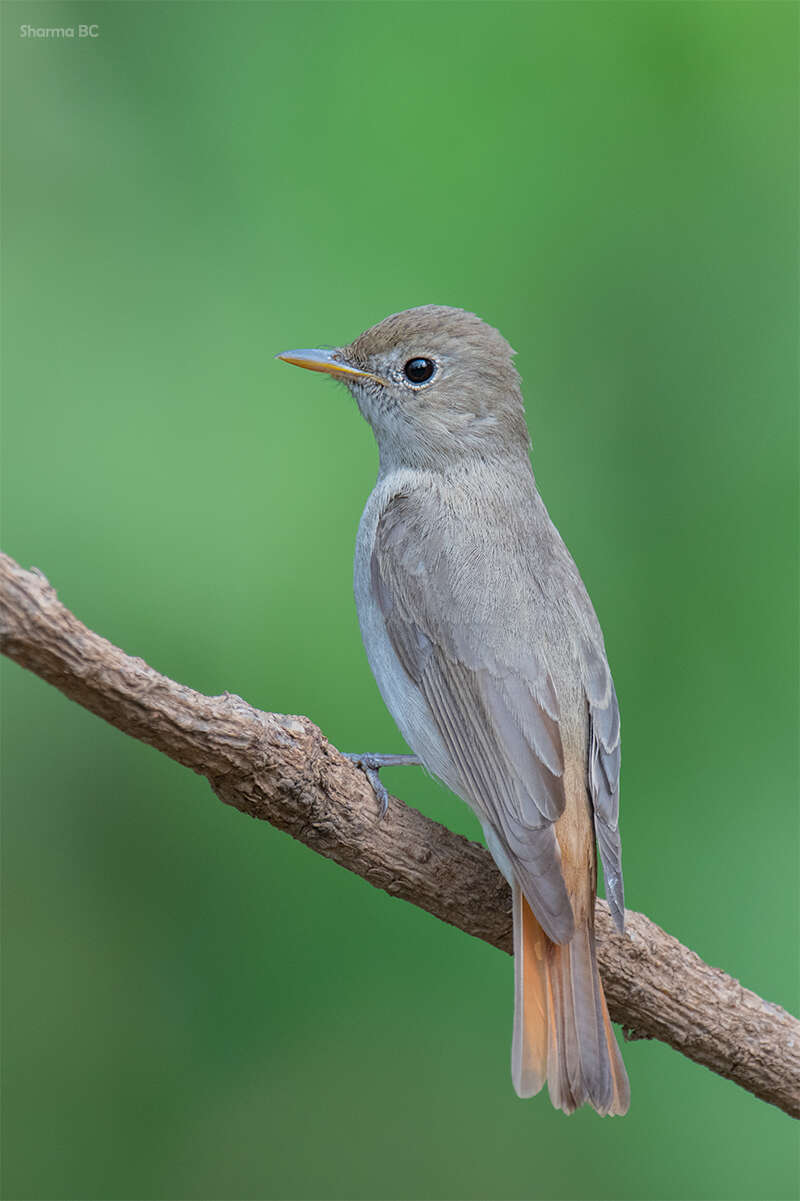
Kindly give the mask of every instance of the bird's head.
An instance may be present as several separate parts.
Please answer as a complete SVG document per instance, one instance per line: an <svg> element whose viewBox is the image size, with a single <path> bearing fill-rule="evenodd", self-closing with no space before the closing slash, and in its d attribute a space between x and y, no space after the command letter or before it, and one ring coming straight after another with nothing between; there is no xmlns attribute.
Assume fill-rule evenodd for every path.
<svg viewBox="0 0 800 1201"><path fill-rule="evenodd" d="M427 305L391 315L342 348L288 351L276 356L289 363L328 374L346 384L376 435L383 469L396 466L444 468L464 457L492 458L527 452L529 444L518 375L512 363L513 350L499 332L470 312L445 306Z"/></svg>

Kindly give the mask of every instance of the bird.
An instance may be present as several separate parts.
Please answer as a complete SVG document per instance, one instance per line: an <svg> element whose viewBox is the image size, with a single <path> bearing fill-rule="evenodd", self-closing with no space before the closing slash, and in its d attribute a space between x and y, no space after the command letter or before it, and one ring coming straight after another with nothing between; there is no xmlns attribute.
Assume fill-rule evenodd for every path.
<svg viewBox="0 0 800 1201"><path fill-rule="evenodd" d="M618 705L601 628L580 575L537 490L515 352L499 331L466 309L429 304L392 314L343 347L286 351L275 357L344 382L374 433L379 451L379 474L358 526L353 585L363 642L378 688L413 756L355 755L380 791L377 772L389 762L419 762L470 806L481 822L486 844L512 891L515 999L511 1057L512 1084L520 1098L535 1095L547 1084L552 1105L568 1114L587 1103L602 1115L624 1115L631 1099L628 1077L612 1027L598 969L594 927L598 845L608 903L618 931L625 931L619 819L620 729Z"/></svg>

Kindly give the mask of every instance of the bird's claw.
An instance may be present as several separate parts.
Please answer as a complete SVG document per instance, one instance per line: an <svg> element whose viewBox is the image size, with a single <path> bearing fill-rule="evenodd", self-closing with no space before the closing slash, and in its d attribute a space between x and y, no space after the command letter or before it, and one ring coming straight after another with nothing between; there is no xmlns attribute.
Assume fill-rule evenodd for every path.
<svg viewBox="0 0 800 1201"><path fill-rule="evenodd" d="M379 776L380 769L387 766L412 765L420 765L420 760L414 755L392 755L349 753L343 753L344 757L348 759L364 772L372 788L380 807L379 820L383 820L388 809L389 795Z"/></svg>

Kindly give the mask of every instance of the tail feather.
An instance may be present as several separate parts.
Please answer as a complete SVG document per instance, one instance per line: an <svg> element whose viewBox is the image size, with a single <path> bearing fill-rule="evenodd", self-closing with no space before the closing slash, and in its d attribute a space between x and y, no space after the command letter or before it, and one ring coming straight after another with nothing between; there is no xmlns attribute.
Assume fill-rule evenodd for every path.
<svg viewBox="0 0 800 1201"><path fill-rule="evenodd" d="M560 946L549 939L534 916L519 886L514 886L515 1018L512 1051L512 1079L518 1095L525 1097L536 1094L547 1080L552 1104L569 1114L588 1101L600 1114L623 1114L629 1107L629 1088L627 1076L610 1022L597 967L593 930L589 924L578 925L571 941Z"/></svg>
<svg viewBox="0 0 800 1201"><path fill-rule="evenodd" d="M613 1115L623 1115L628 1111L630 1103L630 1085L620 1050L614 1034L604 994L601 985L600 993L604 1022L604 1029L612 1071L613 1095L612 1106L608 1112Z"/></svg>
<svg viewBox="0 0 800 1201"><path fill-rule="evenodd" d="M523 920L523 907L530 911L521 889L516 885L513 890L513 916L515 979L515 1016L512 1046L512 1076L514 1088L520 1097L529 1097L539 1092L547 1078L549 1050L548 1039L548 975L546 963L546 937L539 923L532 924Z"/></svg>

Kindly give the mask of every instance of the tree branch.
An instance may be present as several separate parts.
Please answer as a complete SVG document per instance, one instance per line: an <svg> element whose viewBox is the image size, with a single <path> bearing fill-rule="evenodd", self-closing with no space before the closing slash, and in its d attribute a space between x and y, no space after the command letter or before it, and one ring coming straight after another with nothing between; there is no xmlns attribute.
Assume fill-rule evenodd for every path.
<svg viewBox="0 0 800 1201"><path fill-rule="evenodd" d="M39 571L27 571L0 553L0 594L3 600L0 650L106 721L207 778L218 798L255 818L267 821L376 886L503 950L512 951L510 892L487 851L391 797L385 820L379 821L376 801L363 773L334 749L309 719L257 711L236 695L206 696L167 678L88 629L58 601L54 590ZM610 1013L635 1038L656 1038L795 1117L800 1117L800 1023L783 1009L758 997L720 970L711 967L640 913L626 911L627 936L616 935L605 901L597 901L598 956Z"/></svg>

